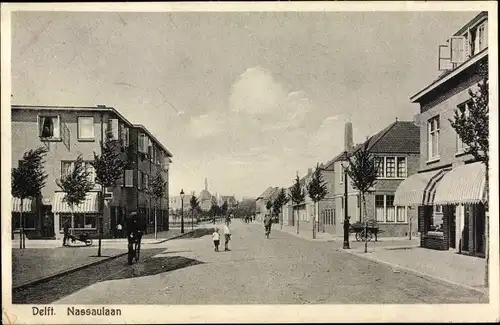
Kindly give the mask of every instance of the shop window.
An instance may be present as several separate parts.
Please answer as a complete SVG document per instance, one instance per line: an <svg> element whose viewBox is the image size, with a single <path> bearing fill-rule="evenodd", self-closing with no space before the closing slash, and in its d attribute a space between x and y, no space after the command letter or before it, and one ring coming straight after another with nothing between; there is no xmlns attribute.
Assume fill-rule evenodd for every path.
<svg viewBox="0 0 500 325"><path fill-rule="evenodd" d="M24 228L26 230L33 230L35 229L36 219L36 215L33 213L27 212L23 212L23 216ZM21 229L20 228L21 222L21 216L19 212L12 212L12 229L17 230Z"/></svg>
<svg viewBox="0 0 500 325"><path fill-rule="evenodd" d="M96 229L97 221L97 215L93 214L78 213L74 213L74 229ZM63 230L65 222L68 222L69 227L71 230L71 214L65 213L61 213L59 217L60 219L60 230Z"/></svg>
<svg viewBox="0 0 500 325"><path fill-rule="evenodd" d="M432 211L432 215L429 216L429 220L427 223L426 232L437 232L442 233L443 231L443 211L442 206L434 206Z"/></svg>

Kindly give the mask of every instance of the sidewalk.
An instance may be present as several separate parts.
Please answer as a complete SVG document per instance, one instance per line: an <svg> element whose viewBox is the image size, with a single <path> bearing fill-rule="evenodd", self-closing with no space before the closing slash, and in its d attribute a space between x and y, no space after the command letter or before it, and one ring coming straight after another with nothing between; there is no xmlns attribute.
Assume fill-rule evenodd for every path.
<svg viewBox="0 0 500 325"><path fill-rule="evenodd" d="M127 254L126 238L119 239L102 239L102 256L97 258L97 240L94 239L92 247L86 247L83 243L75 242L71 247L62 247L61 240L26 240L26 249L19 249L19 240L12 240L12 284L13 288L27 285L64 274L118 257ZM157 239L154 239L154 234L149 234L142 240L143 244L155 244L164 242L181 236L180 229L175 228L168 231L158 233ZM188 235L193 230L185 228L185 235ZM205 226L201 226L195 229L205 228Z"/></svg>
<svg viewBox="0 0 500 325"><path fill-rule="evenodd" d="M459 254L453 251L443 251L427 249L419 247L411 246L395 245L391 247L380 247L372 245L370 241L368 244L368 253L364 253L364 244L360 248L358 245L352 246L350 250L341 250L344 252L380 263L386 264L394 268L413 273L423 277L451 284L458 285L487 294L488 290L483 283L484 278L485 260L481 258L468 256Z"/></svg>

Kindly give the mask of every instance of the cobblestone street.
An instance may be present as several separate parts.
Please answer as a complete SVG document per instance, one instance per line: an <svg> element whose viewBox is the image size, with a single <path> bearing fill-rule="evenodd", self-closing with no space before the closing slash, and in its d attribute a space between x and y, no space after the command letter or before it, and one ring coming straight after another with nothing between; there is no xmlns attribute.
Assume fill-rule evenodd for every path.
<svg viewBox="0 0 500 325"><path fill-rule="evenodd" d="M236 220L233 224L233 234L229 252L214 252L210 236L173 240L161 244L162 250L150 258L145 258L132 267L118 269L113 274L110 270L106 278L101 277L100 281L60 299L53 303L66 304L256 304L350 303L363 304L383 303L390 304L451 303L475 303L488 302L483 294L456 286L435 282L370 261L339 251L334 243L308 241L283 232L273 231L269 239L265 238L263 228L255 224L246 225Z"/></svg>

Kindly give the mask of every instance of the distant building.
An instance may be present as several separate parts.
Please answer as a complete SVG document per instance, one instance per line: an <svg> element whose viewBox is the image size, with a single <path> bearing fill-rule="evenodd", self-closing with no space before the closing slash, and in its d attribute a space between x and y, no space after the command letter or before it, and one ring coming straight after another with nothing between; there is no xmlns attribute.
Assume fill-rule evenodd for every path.
<svg viewBox="0 0 500 325"><path fill-rule="evenodd" d="M268 187L262 194L257 197L256 202L256 220L262 221L267 213L269 213L269 212L266 207L267 202L270 201L274 200L278 193L279 188L277 187Z"/></svg>

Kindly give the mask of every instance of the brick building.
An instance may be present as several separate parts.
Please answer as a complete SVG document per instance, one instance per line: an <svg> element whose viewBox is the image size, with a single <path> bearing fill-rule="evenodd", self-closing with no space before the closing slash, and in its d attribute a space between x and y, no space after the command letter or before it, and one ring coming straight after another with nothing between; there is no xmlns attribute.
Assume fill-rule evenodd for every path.
<svg viewBox="0 0 500 325"><path fill-rule="evenodd" d="M408 177L417 172L419 164L419 128L413 122L403 121L396 121L384 129L368 139L369 149L375 157L379 172L376 183L369 193L365 194L367 218L376 219L382 232L379 236L408 236L411 227L412 234L417 234L417 215L416 210L406 206L397 206L394 202L395 191L400 183ZM343 163L347 163L346 154L351 157L365 144L353 145L352 134L348 123L346 127L345 144L345 152L338 155L323 167L334 172L332 188L334 200L334 209L333 214L324 227L326 232L341 236L343 232L345 183ZM351 224L363 220L363 213L362 201L358 191L352 186L352 182L348 181L348 193L347 206Z"/></svg>
<svg viewBox="0 0 500 325"><path fill-rule="evenodd" d="M396 199L399 203L418 207L419 215L419 230L421 234L421 247L443 250L451 249L458 252L480 256L484 255L485 229L484 207L485 179L486 172L484 165L475 161L452 127L449 120L453 118L454 111L470 102L469 90L475 90L482 77L477 72L480 65L488 60L488 19L487 12L481 12L452 36L445 46L440 46L439 69L443 71L438 78L412 97L410 101L420 104L420 111L415 118L420 127L420 165L418 173L401 184L397 191Z"/></svg>
<svg viewBox="0 0 500 325"><path fill-rule="evenodd" d="M151 231L151 217L157 211L157 229L168 229L168 170L172 155L153 135L142 126L132 124L115 109L101 105L93 107L30 106L22 105L12 105L12 167L17 166L25 151L42 146L48 148L44 168L48 177L41 197L32 202L26 200L23 211L29 210L24 219L28 236L61 237L64 220L71 220L70 208L63 200L64 194L56 184L56 179L71 171L74 162L78 155L82 155L87 170L90 174L91 180L95 181L95 171L90 163L94 158L93 154L101 152L100 144L105 138L105 133L110 130L114 140L121 140L121 157L127 164L122 178L115 188L105 189L106 196L110 198L109 204L104 208L103 229L105 235L112 235L118 223L124 223L125 215L136 210L148 224L147 231ZM93 236L97 236L97 226L99 197L102 189L96 184L92 191L88 193L85 202L75 208L73 221L74 233L85 232ZM158 172L162 174L167 183L165 197L161 200L154 200L146 191L151 178ZM14 233L20 228L19 214L19 199L12 198L12 220Z"/></svg>

